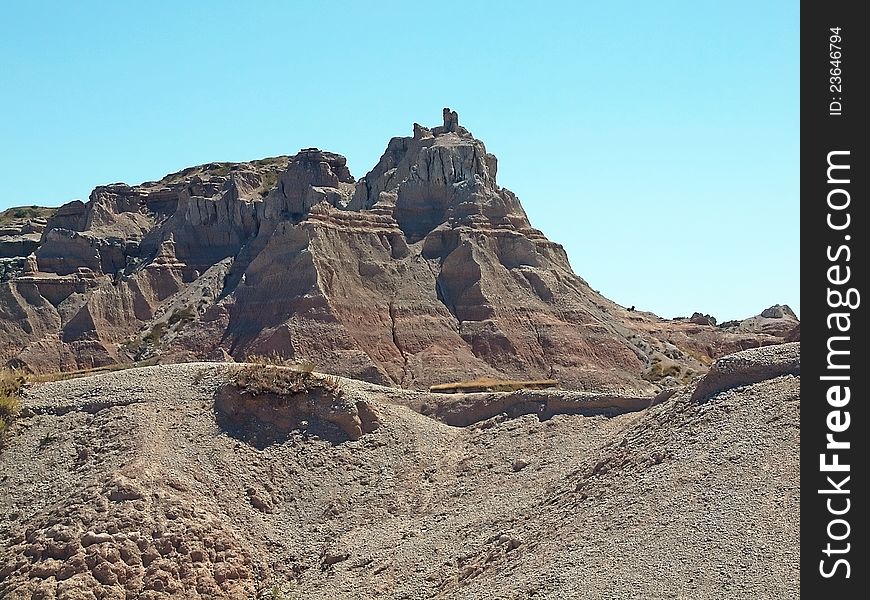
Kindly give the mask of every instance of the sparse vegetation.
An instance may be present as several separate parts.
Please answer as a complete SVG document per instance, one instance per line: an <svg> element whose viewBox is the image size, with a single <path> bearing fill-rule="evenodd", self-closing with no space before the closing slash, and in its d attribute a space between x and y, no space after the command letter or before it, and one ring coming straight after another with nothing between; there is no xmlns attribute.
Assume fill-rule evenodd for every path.
<svg viewBox="0 0 870 600"><path fill-rule="evenodd" d="M284 155L280 156L263 158L264 159L258 159L251 161L251 164L260 167L267 166L271 166L286 167L290 156Z"/></svg>
<svg viewBox="0 0 870 600"><path fill-rule="evenodd" d="M35 205L29 206L13 207L0 212L0 226L6 225L16 220L23 219L43 218L47 219L55 213L57 209L49 207L43 207Z"/></svg>
<svg viewBox="0 0 870 600"><path fill-rule="evenodd" d="M142 342L140 338L133 338L127 339L120 343L119 349L131 356L137 356L142 348Z"/></svg>
<svg viewBox="0 0 870 600"><path fill-rule="evenodd" d="M669 376L677 376L680 372L680 366L669 361L665 363L659 358L654 358L648 370L644 375L644 379L653 382L659 381Z"/></svg>
<svg viewBox="0 0 870 600"><path fill-rule="evenodd" d="M213 176L226 176L235 169L237 165L230 163L210 165L205 169L206 173Z"/></svg>
<svg viewBox="0 0 870 600"><path fill-rule="evenodd" d="M650 366L642 377L646 380L655 383L669 377L673 378L677 382L681 384L688 384L695 376L697 371L685 367L676 362L666 358L654 357Z"/></svg>
<svg viewBox="0 0 870 600"><path fill-rule="evenodd" d="M702 352L689 347L679 347L680 350L685 354L693 358L705 366L710 366L714 362L713 358Z"/></svg>
<svg viewBox="0 0 870 600"><path fill-rule="evenodd" d="M446 393L494 392L503 392L516 391L522 389L543 389L557 386L559 381L550 379L544 380L501 380L484 378L463 382L459 382L434 385L429 387L429 392Z"/></svg>
<svg viewBox="0 0 870 600"><path fill-rule="evenodd" d="M275 351L265 354L252 354L245 357L245 362L262 365L283 366L287 366L290 361L281 354Z"/></svg>
<svg viewBox="0 0 870 600"><path fill-rule="evenodd" d="M278 177L278 173L274 171L268 171L262 175L261 182L261 188L260 195L265 196L274 188L277 183Z"/></svg>
<svg viewBox="0 0 870 600"><path fill-rule="evenodd" d="M168 330L170 325L166 322L157 322L148 331L140 336L135 336L124 341L120 345L120 349L136 360L143 360L152 350L158 346L161 340Z"/></svg>
<svg viewBox="0 0 870 600"><path fill-rule="evenodd" d="M316 390L324 391L337 396L341 391L340 381L337 377L316 375L312 372L263 362L248 364L238 370L234 377L234 382L237 387L253 395L272 394L282 395L306 393Z"/></svg>
<svg viewBox="0 0 870 600"><path fill-rule="evenodd" d="M169 318L169 326L174 325L177 323L186 324L195 320L198 314L194 307L188 305L175 310Z"/></svg>
<svg viewBox="0 0 870 600"><path fill-rule="evenodd" d="M195 166L191 167L188 167L182 170L165 175L160 181L160 183L167 184L179 183L199 170L199 166Z"/></svg>
<svg viewBox="0 0 870 600"><path fill-rule="evenodd" d="M254 354L246 357L246 361L254 364L278 366L286 367L297 372L310 373L314 371L316 367L314 363L308 360L296 360L287 358L277 352L274 351L267 354Z"/></svg>
<svg viewBox="0 0 870 600"><path fill-rule="evenodd" d="M138 361L130 363L118 363L94 368L50 373L28 376L28 380L37 383L57 381L61 381L105 373L124 370L139 367L152 366L157 364L157 357L153 357L146 360Z"/></svg>
<svg viewBox="0 0 870 600"><path fill-rule="evenodd" d="M236 169L241 168L248 164L261 168L266 167L274 167L280 170L286 167L289 157L287 156L276 156L240 163L232 163L228 162L218 163L210 163L189 167L182 170L168 174L161 179L160 183L167 185L180 183L196 175L210 175L225 176ZM275 180L277 180L277 172L274 173Z"/></svg>
<svg viewBox="0 0 870 600"><path fill-rule="evenodd" d="M158 345L161 339L168 329L167 323L163 322L158 322L153 325L151 329L143 338L144 342L153 346Z"/></svg>
<svg viewBox="0 0 870 600"><path fill-rule="evenodd" d="M291 369L297 370L301 372L309 373L313 372L315 368L315 364L313 362L304 360L302 361L296 362L291 365Z"/></svg>
<svg viewBox="0 0 870 600"><path fill-rule="evenodd" d="M202 381L207 373L205 369L199 369L195 374L193 378L193 382L195 385L199 385Z"/></svg>
<svg viewBox="0 0 870 600"><path fill-rule="evenodd" d="M303 596L297 596L296 592L285 590L286 582L283 586L277 583L275 583L261 589L256 596L257 600L295 600Z"/></svg>
<svg viewBox="0 0 870 600"><path fill-rule="evenodd" d="M20 371L12 370L4 368L0 370L0 436L2 436L8 425L18 412L20 408L20 393L22 388L27 381L25 374Z"/></svg>
<svg viewBox="0 0 870 600"><path fill-rule="evenodd" d="M141 360L151 354L162 342L164 337L170 330L179 331L188 324L193 322L198 318L199 314L196 308L190 304L174 310L167 320L156 322L145 332L127 339L120 343L120 349L136 360Z"/></svg>

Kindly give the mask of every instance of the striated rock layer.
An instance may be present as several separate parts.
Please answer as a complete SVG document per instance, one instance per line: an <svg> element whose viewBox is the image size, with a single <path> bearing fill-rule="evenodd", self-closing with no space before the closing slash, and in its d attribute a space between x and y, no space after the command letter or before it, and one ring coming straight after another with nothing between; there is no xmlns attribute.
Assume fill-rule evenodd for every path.
<svg viewBox="0 0 870 600"><path fill-rule="evenodd" d="M687 381L724 353L783 341L798 325L791 310L772 310L754 320L717 328L712 320L667 320L618 306L594 291L572 271L563 248L532 227L517 197L496 182L497 159L459 123L456 113L445 108L442 125L430 129L415 123L412 136L392 138L377 165L357 182L350 173L343 156L310 148L293 155L243 163L210 163L135 186L116 184L97 187L86 203L71 201L41 223L0 233L0 359L36 372L76 369L157 357L160 361L229 360L270 353L316 363L322 370L384 384L415 388L470 378L524 379L555 378L568 388L650 391L658 385Z"/></svg>

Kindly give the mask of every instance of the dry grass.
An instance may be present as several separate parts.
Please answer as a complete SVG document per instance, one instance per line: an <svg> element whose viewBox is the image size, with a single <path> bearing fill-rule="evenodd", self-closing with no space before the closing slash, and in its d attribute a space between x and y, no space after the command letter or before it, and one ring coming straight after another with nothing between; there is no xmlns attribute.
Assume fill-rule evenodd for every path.
<svg viewBox="0 0 870 600"><path fill-rule="evenodd" d="M314 371L316 366L313 362L306 360L301 360L289 359L276 352L272 352L268 354L257 354L246 356L246 362L262 365L266 365L286 367L297 372L310 373Z"/></svg>
<svg viewBox="0 0 870 600"><path fill-rule="evenodd" d="M120 363L86 369L48 373L28 376L28 380L37 383L61 381L105 373L124 370L139 367L152 366L157 364L157 358L154 357L146 360L129 363Z"/></svg>
<svg viewBox="0 0 870 600"><path fill-rule="evenodd" d="M259 167L270 166L274 166L279 167L283 169L287 164L289 160L289 155L279 155L281 156L263 158L251 161L251 165L252 164Z"/></svg>
<svg viewBox="0 0 870 600"><path fill-rule="evenodd" d="M558 385L559 381L550 379L544 380L500 380L488 378L484 378L469 381L441 384L430 386L429 392L448 393L491 392L503 392L516 391L522 389L541 389L555 387Z"/></svg>
<svg viewBox="0 0 870 600"><path fill-rule="evenodd" d="M285 395L308 393L314 390L324 391L336 396L341 393L340 381L337 377L316 375L310 370L301 370L292 366L283 366L272 363L259 362L246 365L239 369L233 379L236 386L242 390L254 395L270 394Z"/></svg>
<svg viewBox="0 0 870 600"><path fill-rule="evenodd" d="M647 370L642 376L645 380L655 383L669 377L673 378L677 382L681 384L686 384L693 380L696 374L694 370L683 366L676 362L669 359L662 359L656 356Z"/></svg>
<svg viewBox="0 0 870 600"><path fill-rule="evenodd" d="M20 391L27 381L26 375L20 371L3 368L0 371L0 437L8 425L18 412L20 408Z"/></svg>

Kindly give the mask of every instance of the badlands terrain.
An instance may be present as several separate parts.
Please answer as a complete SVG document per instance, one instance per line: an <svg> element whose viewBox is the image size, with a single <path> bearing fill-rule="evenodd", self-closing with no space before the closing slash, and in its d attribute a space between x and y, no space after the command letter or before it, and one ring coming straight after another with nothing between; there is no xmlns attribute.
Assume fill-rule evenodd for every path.
<svg viewBox="0 0 870 600"><path fill-rule="evenodd" d="M294 403L266 394L245 397L232 382L244 365L197 363L147 367L39 385L27 390L21 415L13 424L0 458L0 596L7 598L389 598L778 599L799 597L799 342L753 349L718 360L699 386L688 386L654 400L545 390L452 396L402 390L338 378L325 387L341 390L318 415L315 411L293 426ZM496 404L491 417L476 408Z"/></svg>
<svg viewBox="0 0 870 600"><path fill-rule="evenodd" d="M17 599L224 598L778 599L798 597L800 324L788 306L775 305L745 320L720 323L704 312L668 319L605 299L573 271L562 247L531 226L517 196L496 183L497 159L446 108L437 127L414 125L411 136L393 138L376 166L357 181L341 155L316 149L243 163L213 163L184 169L153 182L97 186L87 202L11 209L0 215L0 358L6 370L0 392L0 579L0 597ZM435 393L445 383L461 393Z"/></svg>
<svg viewBox="0 0 870 600"><path fill-rule="evenodd" d="M312 362L332 374L413 389L481 377L500 379L554 379L573 389L652 392L663 378L682 383L703 372L712 360L725 354L794 337L798 321L788 307L775 306L751 320L721 324L702 312L676 320L624 308L602 296L573 272L563 248L532 227L516 195L497 184L497 158L461 125L455 112L445 108L442 125L430 128L415 124L412 136L392 138L378 164L358 181L349 173L344 156L316 149L245 163L214 163L189 168L140 185L115 184L96 187L87 202L72 201L45 217L15 217L15 209L0 224L0 360L37 374L148 360L166 363L201 360L224 361L276 353L291 360Z"/></svg>

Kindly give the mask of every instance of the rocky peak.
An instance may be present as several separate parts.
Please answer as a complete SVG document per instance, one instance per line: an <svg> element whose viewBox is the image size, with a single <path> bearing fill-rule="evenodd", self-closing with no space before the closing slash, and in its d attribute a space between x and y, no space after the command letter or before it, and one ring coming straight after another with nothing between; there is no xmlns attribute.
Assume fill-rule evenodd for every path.
<svg viewBox="0 0 870 600"><path fill-rule="evenodd" d="M290 159L286 169L279 175L277 184L266 197L263 212L264 219L272 221L292 220L298 222L306 216L314 205L324 201L335 207L347 208L353 194L355 181L349 170L344 156L314 148L308 148L300 151Z"/></svg>
<svg viewBox="0 0 870 600"><path fill-rule="evenodd" d="M59 207L56 211L47 221L45 228L46 231L57 228L79 231L85 229L87 210L87 205L80 200L73 200Z"/></svg>
<svg viewBox="0 0 870 600"><path fill-rule="evenodd" d="M438 136L450 133L456 134L462 137L473 138L473 137L467 129L459 125L459 117L457 112L447 107L442 110L443 122L442 126L433 128L432 132L434 136Z"/></svg>
<svg viewBox="0 0 870 600"><path fill-rule="evenodd" d="M413 138L418 140L425 139L442 135L449 133L453 133L468 138L473 138L469 131L463 127L459 125L458 113L446 107L443 110L443 124L437 127L431 128L423 126L415 122L413 125Z"/></svg>
<svg viewBox="0 0 870 600"><path fill-rule="evenodd" d="M350 208L357 210L388 206L409 242L417 242L442 224L474 226L485 225L506 226L520 229L529 228L526 216L515 195L496 183L497 158L488 152L484 144L461 125L456 111L444 108L442 125L430 128L414 123L412 137L393 138L376 166L358 182Z"/></svg>
<svg viewBox="0 0 870 600"><path fill-rule="evenodd" d="M317 148L307 148L301 150L289 160L288 170L299 168L315 172L326 181L319 183L313 180L305 183L312 185L329 185L333 187L337 187L338 182L356 183L347 166L347 161L345 157L339 154L321 150Z"/></svg>
<svg viewBox="0 0 870 600"><path fill-rule="evenodd" d="M787 305L776 304L768 308L761 312L760 316L766 318L778 319L785 318L797 319L797 317L793 310Z"/></svg>
<svg viewBox="0 0 870 600"><path fill-rule="evenodd" d="M788 305L776 304L765 309L759 314L746 319L723 322L719 327L732 332L765 333L785 338L791 341L799 340L799 321L796 315Z"/></svg>

